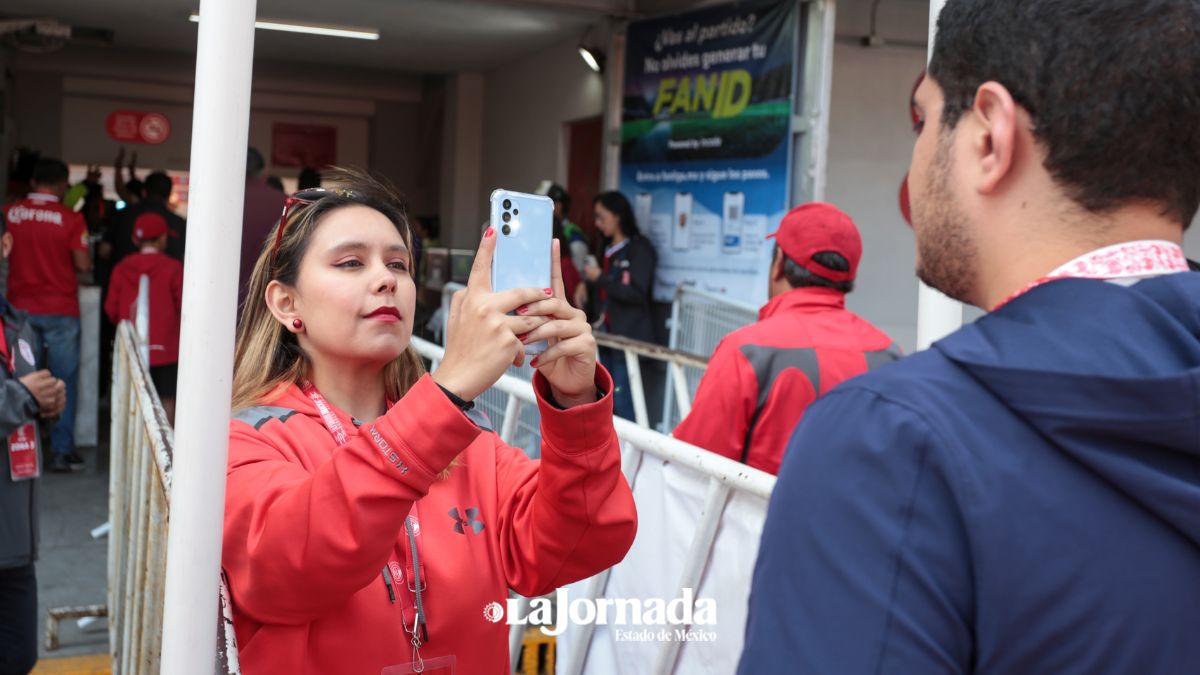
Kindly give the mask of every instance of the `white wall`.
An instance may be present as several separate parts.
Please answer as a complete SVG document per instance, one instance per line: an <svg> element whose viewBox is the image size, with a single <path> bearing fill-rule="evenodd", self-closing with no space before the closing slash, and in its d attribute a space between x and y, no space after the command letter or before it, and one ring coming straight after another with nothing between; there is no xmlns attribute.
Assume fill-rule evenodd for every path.
<svg viewBox="0 0 1200 675"><path fill-rule="evenodd" d="M489 72L485 75L482 179L483 201L496 187L530 192L544 179L565 180L566 173L563 123L601 115L604 107L604 78L587 67L577 52L578 39L573 37L547 49ZM593 33L594 44L608 44L607 32L596 29Z"/></svg>
<svg viewBox="0 0 1200 675"><path fill-rule="evenodd" d="M915 246L912 233L900 213L898 196L901 182L909 166L914 138L907 108L912 86L924 66L924 54L915 49L887 48L868 49L841 44L835 47L826 199L846 211L856 222L863 237L864 251L854 292L848 298L848 307L885 331L908 352L916 345L917 281L915 275Z"/></svg>
<svg viewBox="0 0 1200 675"><path fill-rule="evenodd" d="M846 211L860 228L865 246L855 290L848 298L848 307L882 329L908 351L914 350L916 342L917 282L915 275L915 246L912 233L900 214L898 197L901 181L908 170L914 138L909 113L911 90L927 59L922 45L927 37L928 2L921 0L892 0L880 4L875 31L886 40L913 46L858 47L854 39L869 34L871 0L845 0L838 3L837 34L841 37L834 50L830 131L826 199Z"/></svg>

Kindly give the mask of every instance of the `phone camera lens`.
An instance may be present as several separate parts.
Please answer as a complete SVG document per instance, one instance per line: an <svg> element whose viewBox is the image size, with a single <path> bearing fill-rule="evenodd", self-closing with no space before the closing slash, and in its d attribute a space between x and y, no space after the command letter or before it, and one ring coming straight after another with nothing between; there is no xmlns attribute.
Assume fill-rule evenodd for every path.
<svg viewBox="0 0 1200 675"><path fill-rule="evenodd" d="M515 209L513 209L513 214L515 215L519 214L519 210Z"/></svg>
<svg viewBox="0 0 1200 675"><path fill-rule="evenodd" d="M505 199L502 204L503 208L507 210L512 208L512 204L511 200Z"/></svg>
<svg viewBox="0 0 1200 675"><path fill-rule="evenodd" d="M506 224L502 226L502 233L506 236L510 234L511 234L511 226Z"/></svg>
<svg viewBox="0 0 1200 675"><path fill-rule="evenodd" d="M510 222L511 218L512 217L510 213L506 212L502 215L502 220L506 223Z"/></svg>

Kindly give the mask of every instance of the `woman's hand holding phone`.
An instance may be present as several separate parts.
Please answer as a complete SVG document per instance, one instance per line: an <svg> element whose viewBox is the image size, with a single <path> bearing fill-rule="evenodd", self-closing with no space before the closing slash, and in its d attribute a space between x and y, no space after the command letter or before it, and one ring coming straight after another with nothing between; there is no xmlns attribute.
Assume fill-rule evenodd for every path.
<svg viewBox="0 0 1200 675"><path fill-rule="evenodd" d="M493 255L496 244L495 230L488 228L477 251L466 288L453 295L448 319L445 356L432 377L437 383L465 400L473 400L493 385L510 365L520 365L525 361L524 342L517 336L525 336L550 321L542 312L529 309L546 301L552 289L518 288L493 293L491 284ZM554 269L561 289L561 276L555 259Z"/></svg>
<svg viewBox="0 0 1200 675"><path fill-rule="evenodd" d="M550 347L531 362L548 381L558 404L564 408L596 402L597 398L595 383L596 355L596 343L585 313L571 306L566 298L561 269L561 254L559 240L552 241L551 272L553 295L524 307L527 315L545 318L546 322L522 337L524 342L548 341Z"/></svg>

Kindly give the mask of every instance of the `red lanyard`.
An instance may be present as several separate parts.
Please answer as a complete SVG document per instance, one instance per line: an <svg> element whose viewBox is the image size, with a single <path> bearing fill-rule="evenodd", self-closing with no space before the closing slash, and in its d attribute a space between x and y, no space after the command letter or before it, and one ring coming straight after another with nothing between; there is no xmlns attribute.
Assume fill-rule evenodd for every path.
<svg viewBox="0 0 1200 675"><path fill-rule="evenodd" d="M427 578L425 574L418 549L419 525L419 513L417 502L414 501L409 515L405 520L406 536L409 546L405 547L404 554L409 571L408 583L404 583L398 563L390 560L384 571L384 581L389 598L393 597L393 592L389 582L389 575L413 594L412 600L413 616L412 627L405 626L411 637L410 642L414 649L414 665L420 662L419 650L423 643L428 641L427 616L423 600L423 594L427 589ZM301 387L304 392L313 402L321 416L324 425L339 448L350 440L346 429L340 418L311 382L305 381ZM387 407L391 407L392 403L388 402Z"/></svg>
<svg viewBox="0 0 1200 675"><path fill-rule="evenodd" d="M0 317L0 357L2 357L4 364L10 374L15 373L15 361L13 353L10 351L5 332L5 325L2 317Z"/></svg>
<svg viewBox="0 0 1200 675"><path fill-rule="evenodd" d="M1188 271L1187 260L1181 247L1171 242L1150 240L1121 243L1092 251L1070 261L1011 295L993 308L992 312L1016 298L1043 284L1059 279L1076 278L1107 280L1126 278L1158 276L1171 273Z"/></svg>

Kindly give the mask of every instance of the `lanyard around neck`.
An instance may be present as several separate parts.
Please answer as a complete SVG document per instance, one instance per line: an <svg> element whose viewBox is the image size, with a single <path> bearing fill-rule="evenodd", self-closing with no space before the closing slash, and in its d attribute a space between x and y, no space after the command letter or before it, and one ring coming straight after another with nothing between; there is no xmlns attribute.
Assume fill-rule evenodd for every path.
<svg viewBox="0 0 1200 675"><path fill-rule="evenodd" d="M419 651L423 643L428 641L427 615L423 595L427 587L427 580L421 573L420 555L414 523L419 523L419 513L417 504L414 500L411 513L405 520L405 529L409 545L404 555L410 564L409 576L412 582L406 585L414 595L414 619L412 628L405 626L411 637L410 642L414 649L414 665L422 662ZM321 416L324 425L339 448L349 441L349 436L340 418L316 388L306 380L301 387L304 392L313 402ZM384 579L387 584L386 569ZM392 403L388 402L387 407L391 407Z"/></svg>
<svg viewBox="0 0 1200 675"><path fill-rule="evenodd" d="M1072 278L1107 280L1126 278L1143 278L1188 271L1187 261L1181 246L1172 242L1152 240L1142 240L1122 243L1101 248L1082 255L1060 266L1045 276L1034 281L996 305L992 312L1020 296L1039 286L1054 280Z"/></svg>

